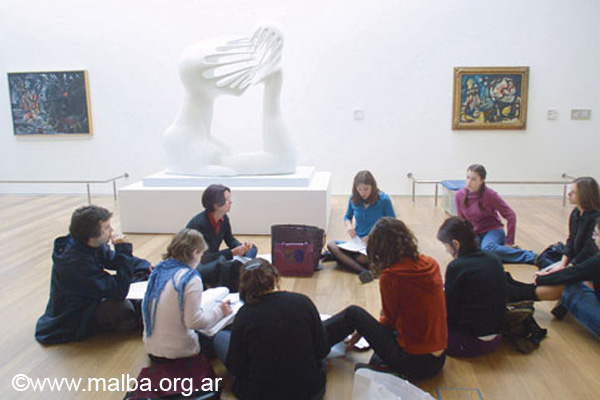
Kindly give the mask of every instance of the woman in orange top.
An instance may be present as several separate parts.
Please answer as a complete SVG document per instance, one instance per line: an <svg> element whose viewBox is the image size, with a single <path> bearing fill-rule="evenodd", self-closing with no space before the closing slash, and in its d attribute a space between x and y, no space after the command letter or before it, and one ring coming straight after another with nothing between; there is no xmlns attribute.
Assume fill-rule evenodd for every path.
<svg viewBox="0 0 600 400"><path fill-rule="evenodd" d="M380 288L382 307L380 322L359 306L351 306L324 322L330 346L341 341L354 332L353 337L346 342L352 346L363 335L375 352L369 363L370 368L398 373L410 379L428 378L438 373L444 365L448 338L445 299L441 275L438 263L432 258L419 253L416 238L402 221L385 216L377 222L369 236L367 251L373 267L380 275Z"/></svg>

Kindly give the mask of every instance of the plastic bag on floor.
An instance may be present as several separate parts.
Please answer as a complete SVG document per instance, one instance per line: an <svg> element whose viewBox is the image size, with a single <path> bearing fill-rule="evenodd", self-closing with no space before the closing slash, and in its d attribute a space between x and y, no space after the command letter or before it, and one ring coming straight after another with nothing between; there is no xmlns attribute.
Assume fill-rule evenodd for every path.
<svg viewBox="0 0 600 400"><path fill-rule="evenodd" d="M360 368L355 372L354 379L354 386L352 400L371 400L375 399L380 400L436 400L430 394L422 390L408 381L388 373L377 372L366 368Z"/></svg>

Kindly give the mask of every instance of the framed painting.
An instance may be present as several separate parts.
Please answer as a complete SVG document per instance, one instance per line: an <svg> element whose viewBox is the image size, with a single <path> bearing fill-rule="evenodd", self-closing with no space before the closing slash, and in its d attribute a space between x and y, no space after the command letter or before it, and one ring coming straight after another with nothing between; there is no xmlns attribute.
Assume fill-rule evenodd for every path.
<svg viewBox="0 0 600 400"><path fill-rule="evenodd" d="M87 71L58 71L56 72L30 72L8 73L9 91L11 104L14 135L92 135L92 128Z"/></svg>
<svg viewBox="0 0 600 400"><path fill-rule="evenodd" d="M452 129L456 130L475 129L483 130L494 129L525 129L526 125L529 67L454 67L453 109Z"/></svg>

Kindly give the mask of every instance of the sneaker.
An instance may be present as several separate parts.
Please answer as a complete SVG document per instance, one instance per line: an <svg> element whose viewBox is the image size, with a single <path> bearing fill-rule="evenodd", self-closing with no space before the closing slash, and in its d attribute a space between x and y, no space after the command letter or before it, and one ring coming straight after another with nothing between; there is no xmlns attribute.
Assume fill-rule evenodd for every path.
<svg viewBox="0 0 600 400"><path fill-rule="evenodd" d="M364 285L364 283L368 283L374 280L374 275L372 271L368 270L364 270L359 273L359 279Z"/></svg>

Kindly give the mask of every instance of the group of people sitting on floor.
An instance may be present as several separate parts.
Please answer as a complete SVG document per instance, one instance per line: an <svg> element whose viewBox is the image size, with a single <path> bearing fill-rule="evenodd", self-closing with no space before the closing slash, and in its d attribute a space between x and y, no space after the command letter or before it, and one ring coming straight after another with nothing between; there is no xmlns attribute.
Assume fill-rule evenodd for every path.
<svg viewBox="0 0 600 400"><path fill-rule="evenodd" d="M213 184L205 190L202 201L205 210L190 220L187 227L173 236L162 261L155 266L132 255L131 245L123 238L113 237L109 211L93 205L77 209L72 216L69 235L55 240L50 298L45 312L36 325L36 339L42 343L62 343L86 338L99 330L123 331L143 328L144 347L153 363L162 363L203 353L216 355L233 375L233 392L239 399L322 399L326 381L325 359L332 346L344 340L349 349L363 336L374 351L367 368L392 372L412 380L433 377L443 368L446 356L472 357L488 353L500 346L508 301L562 299L560 307L569 311L600 340L600 191L594 178L578 178L572 185L568 200L576 206L571 214L565 253L556 263L536 273L534 284L518 282L504 271L503 262L540 264L539 254L515 247L516 214L497 193L485 185L486 171L482 165L468 167L466 186L456 194L458 216L447 218L436 235L453 259L447 267L444 281L437 261L419 252L416 238L408 226L396 216L389 197L378 189L374 176L368 171L360 171L355 178L345 218L348 236L361 238L367 245L367 255L343 250L335 240L327 245L333 259L358 273L363 284L378 276L382 308L379 319L354 304L322 322L316 306L306 295L279 290L279 272L270 262L257 257L256 245L235 240L227 214L232 204L230 188ZM211 338L199 333L232 313L231 303L225 301L210 309L202 308L202 295L207 287L226 286L245 302L231 326ZM149 279L147 292L141 305L125 299L131 281ZM248 262L237 261L234 256L248 256ZM507 235L500 216L507 220ZM228 248L220 249L224 240ZM110 275L105 269L117 271Z"/></svg>

